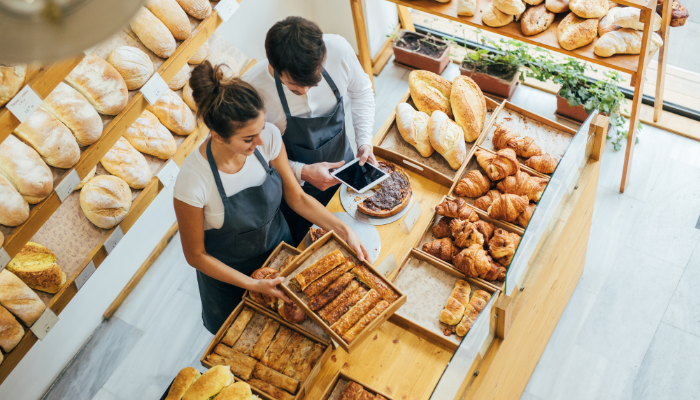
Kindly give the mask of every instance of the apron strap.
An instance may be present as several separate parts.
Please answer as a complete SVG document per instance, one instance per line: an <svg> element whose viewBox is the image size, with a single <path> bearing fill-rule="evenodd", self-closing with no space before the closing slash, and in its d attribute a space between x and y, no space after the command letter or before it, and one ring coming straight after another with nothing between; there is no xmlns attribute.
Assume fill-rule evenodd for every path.
<svg viewBox="0 0 700 400"><path fill-rule="evenodd" d="M291 116L286 97L284 93L282 84L278 74L277 70L274 70L274 77L277 90L286 118L289 119Z"/></svg>
<svg viewBox="0 0 700 400"><path fill-rule="evenodd" d="M224 203L228 200L220 178L220 174L216 165L211 149L211 144L212 138L207 143L206 149L207 159L214 177L217 188L222 200Z"/></svg>
<svg viewBox="0 0 700 400"><path fill-rule="evenodd" d="M259 151L257 147L256 147L254 151L254 153L258 160L262 165L265 170L266 174L270 172L270 168L269 165L262 155Z"/></svg>
<svg viewBox="0 0 700 400"><path fill-rule="evenodd" d="M326 81L328 83L334 94L338 103L340 103L342 98L337 87L332 79L326 70L323 67L322 74Z"/></svg>

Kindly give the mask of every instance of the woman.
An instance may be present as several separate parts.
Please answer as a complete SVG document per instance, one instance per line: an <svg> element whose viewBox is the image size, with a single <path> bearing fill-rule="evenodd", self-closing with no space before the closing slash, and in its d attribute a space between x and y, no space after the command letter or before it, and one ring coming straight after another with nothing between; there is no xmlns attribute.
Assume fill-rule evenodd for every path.
<svg viewBox="0 0 700 400"><path fill-rule="evenodd" d="M291 243L291 235L286 222L279 209L282 198L299 214L326 230L334 230L356 251L360 259L367 258L367 252L355 233L317 201L303 192L290 167L280 132L274 125L266 123L262 99L252 86L237 78L231 79L223 78L225 65L213 66L207 60L193 70L190 80L198 116L211 131L211 137L186 159L179 174L174 191L174 204L186 261L196 269L203 310L202 314L205 327L214 335L241 299L246 289L289 300L277 286L285 279L255 280L249 276L261 266L274 248L282 241Z"/></svg>

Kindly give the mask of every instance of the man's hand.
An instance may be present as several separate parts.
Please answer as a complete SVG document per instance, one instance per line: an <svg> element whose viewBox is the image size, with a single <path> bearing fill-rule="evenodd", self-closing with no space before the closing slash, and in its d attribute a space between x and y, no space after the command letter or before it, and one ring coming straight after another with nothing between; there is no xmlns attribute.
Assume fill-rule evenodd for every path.
<svg viewBox="0 0 700 400"><path fill-rule="evenodd" d="M368 161L373 165L377 166L378 164L372 150L372 146L367 144L363 144L358 150L357 155L360 158L359 163L360 166L364 165Z"/></svg>
<svg viewBox="0 0 700 400"><path fill-rule="evenodd" d="M336 169L345 164L344 160L339 162L333 163L324 162L304 165L302 169L301 178L302 180L311 184L320 190L324 191L329 188L341 182L331 176L329 170Z"/></svg>

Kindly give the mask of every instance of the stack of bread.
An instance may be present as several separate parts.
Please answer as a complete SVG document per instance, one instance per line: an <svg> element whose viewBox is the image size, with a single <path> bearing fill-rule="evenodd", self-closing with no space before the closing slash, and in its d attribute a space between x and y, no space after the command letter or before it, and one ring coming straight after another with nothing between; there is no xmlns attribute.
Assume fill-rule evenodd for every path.
<svg viewBox="0 0 700 400"><path fill-rule="evenodd" d="M249 384L245 382L235 382L234 377L229 368L225 366L215 366L207 371L203 374L191 367L187 367L181 370L173 381L165 400L209 400L213 399L220 400L259 400L258 396L252 394L251 388Z"/></svg>
<svg viewBox="0 0 700 400"><path fill-rule="evenodd" d="M406 103L400 103L396 109L396 119L398 128L404 140L415 147L423 157L430 157L435 150L442 155L452 168L456 170L463 164L467 157L466 142L472 142L477 139L484 125L486 117L486 104L484 96L477 84L468 77L459 75L452 83L441 76L428 71L419 70L409 73L409 86L411 98L417 109Z"/></svg>
<svg viewBox="0 0 700 400"><path fill-rule="evenodd" d="M618 54L640 54L643 35L644 24L640 20L640 9L632 7L621 7L617 6L609 9L606 14L600 20L598 27L600 38L595 42L594 49L595 54L601 57L608 57ZM654 13L652 17L652 34L649 51L653 52L659 48L663 43L661 36L657 33L661 26L661 18L658 14Z"/></svg>
<svg viewBox="0 0 700 400"><path fill-rule="evenodd" d="M445 308L441 311L439 320L445 327L443 331L446 337L452 334L462 337L469 331L472 325L491 297L489 293L483 290L475 290L472 294L472 289L468 282L463 280L459 280L455 283L455 287L447 301Z"/></svg>
<svg viewBox="0 0 700 400"><path fill-rule="evenodd" d="M279 322L245 306L236 317L219 343L213 348L213 353L206 356L206 360L213 365L228 367L237 377L275 399L282 400L292 399L320 359L326 349L325 345L318 343Z"/></svg>

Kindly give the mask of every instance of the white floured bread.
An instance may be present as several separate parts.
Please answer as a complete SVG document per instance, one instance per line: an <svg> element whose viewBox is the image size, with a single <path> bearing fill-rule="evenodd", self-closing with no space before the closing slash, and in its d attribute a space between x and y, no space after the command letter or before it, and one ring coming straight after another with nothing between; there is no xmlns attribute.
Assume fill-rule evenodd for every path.
<svg viewBox="0 0 700 400"><path fill-rule="evenodd" d="M178 4L183 8L186 13L197 19L203 19L209 16L212 10L210 2L207 0L177 0Z"/></svg>
<svg viewBox="0 0 700 400"><path fill-rule="evenodd" d="M514 21L513 15L508 14L504 13L494 6L493 2L490 2L483 10L481 18L483 23L491 27L500 27L505 26L509 24Z"/></svg>
<svg viewBox="0 0 700 400"><path fill-rule="evenodd" d="M402 137L410 144L416 148L423 157L429 157L433 154L434 150L430 142L428 134L428 124L430 117L426 113L416 110L410 105L406 103L399 103L396 108L396 121L397 127Z"/></svg>
<svg viewBox="0 0 700 400"><path fill-rule="evenodd" d="M113 66L103 59L92 54L85 57L73 70L65 79L66 83L81 93L100 114L109 115L116 115L126 107L128 100L128 90L123 78Z"/></svg>
<svg viewBox="0 0 700 400"><path fill-rule="evenodd" d="M118 177L109 175L100 175L90 180L82 189L80 195L80 205L83 212L88 219L96 226L103 229L110 229L120 223L128 213L132 202L132 195L128 185L125 181Z"/></svg>
<svg viewBox="0 0 700 400"><path fill-rule="evenodd" d="M166 26L150 11L146 7L141 7L134 18L130 22L130 27L134 33L148 49L161 58L169 58L174 52L177 47L175 39Z"/></svg>
<svg viewBox="0 0 700 400"><path fill-rule="evenodd" d="M186 84L190 77L190 66L186 63L181 70L168 82L168 85L171 90L176 91L183 88L185 84Z"/></svg>
<svg viewBox="0 0 700 400"><path fill-rule="evenodd" d="M145 109L138 119L130 126L124 134L124 136L133 146L137 150L142 153L148 154L163 159L169 159L175 154L177 147L175 140L169 130L163 125L160 122L154 114Z"/></svg>
<svg viewBox="0 0 700 400"><path fill-rule="evenodd" d="M146 0L145 6L166 26L176 40L186 40L191 34L191 28L188 16L175 0Z"/></svg>
<svg viewBox="0 0 700 400"><path fill-rule="evenodd" d="M533 6L541 4L545 1L543 0L523 0L526 4L533 5Z"/></svg>
<svg viewBox="0 0 700 400"><path fill-rule="evenodd" d="M452 83L451 100L452 109L455 121L463 130L466 142L474 142L480 135L484 125L486 116L486 105L485 98L480 88L471 78L459 74Z"/></svg>
<svg viewBox="0 0 700 400"><path fill-rule="evenodd" d="M206 59L215 67L224 64L229 68L222 68L225 78L234 78L240 76L240 67L234 58L225 53L220 52L216 52L210 54Z"/></svg>
<svg viewBox="0 0 700 400"><path fill-rule="evenodd" d="M197 108L196 103L193 97L193 91L190 85L188 80L183 88L183 92L182 93L183 99L192 111L196 112Z"/></svg>
<svg viewBox="0 0 700 400"><path fill-rule="evenodd" d="M103 130L103 123L98 113L83 95L62 81L42 103L41 107L50 113L65 125L71 131L79 146L87 146L92 144L100 138Z"/></svg>
<svg viewBox="0 0 700 400"><path fill-rule="evenodd" d="M521 30L524 35L530 36L546 31L553 22L556 15L550 11L546 9L545 4L540 4L529 8L523 13L521 21Z"/></svg>
<svg viewBox="0 0 700 400"><path fill-rule="evenodd" d="M100 161L104 168L112 174L124 180L132 189L144 189L151 179L152 175L150 168L144 156L140 153L122 136Z"/></svg>
<svg viewBox="0 0 700 400"><path fill-rule="evenodd" d="M173 132L179 135L188 135L192 133L196 127L196 121L193 113L181 98L174 92L170 90L163 94L153 106L147 104L147 109L155 114L163 125Z"/></svg>
<svg viewBox="0 0 700 400"><path fill-rule="evenodd" d="M569 12L569 0L545 0L545 5L548 10L554 13L562 13Z"/></svg>
<svg viewBox="0 0 700 400"><path fill-rule="evenodd" d="M477 3L476 0L457 0L457 12L458 16L473 16L475 13Z"/></svg>
<svg viewBox="0 0 700 400"><path fill-rule="evenodd" d="M39 202L49 195L53 189L53 179L52 172L37 152L28 145L19 140L13 135L9 135L5 140L0 143L0 172L24 198L31 204L35 204Z"/></svg>
<svg viewBox="0 0 700 400"><path fill-rule="evenodd" d="M522 14L525 10L525 3L521 0L493 0L493 6L501 11L506 14L514 15L518 15Z"/></svg>
<svg viewBox="0 0 700 400"><path fill-rule="evenodd" d="M19 278L7 269L3 269L0 273L0 304L21 320L29 327L41 316L46 307L36 293L31 289Z"/></svg>
<svg viewBox="0 0 700 400"><path fill-rule="evenodd" d="M148 81L155 71L154 66L149 56L144 52L136 47L128 46L120 46L113 50L108 57L107 60L120 74L126 83L128 90L138 90Z"/></svg>
<svg viewBox="0 0 700 400"><path fill-rule="evenodd" d="M640 54L641 48L641 43L643 36L643 32L627 28L623 28L616 31L607 32L597 40L594 46L594 52L597 56L604 57L609 57L618 54ZM652 32L652 36L649 51L654 52L663 44L663 41L658 33Z"/></svg>
<svg viewBox="0 0 700 400"><path fill-rule="evenodd" d="M41 156L44 161L49 165L59 168L67 169L75 165L80 160L80 150L77 141L68 128L60 121L50 113L39 107L25 122L21 124L15 129L14 133L25 142L32 146Z"/></svg>
<svg viewBox="0 0 700 400"><path fill-rule="evenodd" d="M569 5L570 10L578 16L582 18L601 18L605 16L608 11L608 0L570 0Z"/></svg>
<svg viewBox="0 0 700 400"><path fill-rule="evenodd" d="M428 131L430 142L434 149L443 156L453 170L459 169L466 159L467 153L464 135L462 128L453 121L444 113L440 111L434 111L430 118L428 126Z"/></svg>
<svg viewBox="0 0 700 400"><path fill-rule="evenodd" d="M188 61L189 64L196 65L202 63L207 57L209 53L209 46L208 42L205 42L193 55Z"/></svg>
<svg viewBox="0 0 700 400"><path fill-rule="evenodd" d="M597 37L598 19L588 19L582 18L571 12L561 20L557 27L557 35L558 41L562 48L569 50L573 50L590 44Z"/></svg>
<svg viewBox="0 0 700 400"><path fill-rule="evenodd" d="M604 17L600 19L598 27L598 34L602 37L605 33L622 29L622 27L616 24L614 15L619 7L613 7L615 8L610 8L608 12Z"/></svg>
<svg viewBox="0 0 700 400"><path fill-rule="evenodd" d="M75 192L83 188L86 183L94 177L96 173L96 170L97 166L94 166L89 172L81 181L76 187L74 190Z"/></svg>
<svg viewBox="0 0 700 400"><path fill-rule="evenodd" d="M17 226L25 222L29 216L29 206L26 200L21 195L4 176L0 174L0 225L10 226L12 227ZM0 247L2 247L2 243L0 243Z"/></svg>
<svg viewBox="0 0 700 400"><path fill-rule="evenodd" d="M623 28L628 28L642 31L644 28L643 22L640 22L640 9L632 7L615 7L611 22ZM655 12L652 19L652 31L658 31L661 26L661 16Z"/></svg>
<svg viewBox="0 0 700 400"><path fill-rule="evenodd" d="M21 340L24 335L24 329L21 325L9 311L0 305L0 347L6 352L10 352ZM2 361L1 356L0 361Z"/></svg>
<svg viewBox="0 0 700 400"><path fill-rule="evenodd" d="M0 65L0 106L4 105L11 100L24 84L26 72L26 66L22 65L18 65L10 66Z"/></svg>

